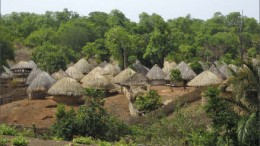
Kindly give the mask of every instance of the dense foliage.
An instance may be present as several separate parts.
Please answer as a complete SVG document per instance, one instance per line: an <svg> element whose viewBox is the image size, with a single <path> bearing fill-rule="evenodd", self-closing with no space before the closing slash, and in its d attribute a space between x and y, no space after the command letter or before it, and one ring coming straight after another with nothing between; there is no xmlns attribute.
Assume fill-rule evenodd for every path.
<svg viewBox="0 0 260 146"><path fill-rule="evenodd" d="M234 12L224 15L219 12L215 13L212 18L205 21L193 18L189 15L165 21L159 14L148 14L144 12L139 15L139 22L132 22L121 12L117 10L113 10L109 13L99 12L93 12L86 16L82 16L65 8L62 12L52 12L48 11L44 14L38 14L22 12L18 13L14 12L3 16L1 22L1 33L5 33L5 35L0 35L0 40L5 52L2 61L4 64L6 59L13 59L13 54L12 47L16 48L27 47L34 50L33 59L39 64L42 69L53 71L63 67L65 62L66 63L75 61L81 57L95 57L100 61L104 60L109 61L111 56L120 63L121 67L125 68L132 63L135 59L139 59L144 65L150 67L155 64L162 65L165 58L178 62L183 61L189 62L204 61L213 61L217 59L223 60L227 63L237 63L233 60L241 59L245 57L256 57L260 49L260 26L254 18L243 16L238 12ZM41 54L42 50L50 51L49 48L57 48L49 53L45 53L46 58L63 58L52 61L51 66L56 64L58 66L50 68L44 65L44 61L38 58L36 54ZM201 71L196 64L193 64L194 68L198 68L197 73Z"/></svg>
<svg viewBox="0 0 260 146"><path fill-rule="evenodd" d="M218 89L211 88L207 90L204 94L205 97L207 97L208 101L205 107L206 111L208 115L212 120L212 128L215 133L214 136L219 140L215 143L219 143L222 145L226 144L229 145L231 144L236 145L259 145L260 131L259 127L260 125L259 111L260 79L259 70L260 64L253 64L249 62L244 62L244 66L237 72L233 72L233 76L229 77L227 81L221 85L221 88L224 89L229 86L232 90L232 94L223 96Z"/></svg>
<svg viewBox="0 0 260 146"><path fill-rule="evenodd" d="M120 140L121 137L126 135L131 134L130 129L122 122L110 116L103 107L104 102L99 98L87 98L86 104L81 106L77 111L72 109L68 111L66 110L64 105L59 105L57 110L56 117L56 121L52 128L53 133L57 136L67 140L71 140L75 135L88 136L92 137L96 139L100 139L110 141Z"/></svg>
<svg viewBox="0 0 260 146"><path fill-rule="evenodd" d="M143 112L150 111L154 110L158 108L162 105L161 101L161 97L158 93L158 92L154 90L150 90L149 92L143 95L141 95L137 96L135 103L134 103L138 110L141 111L145 111Z"/></svg>

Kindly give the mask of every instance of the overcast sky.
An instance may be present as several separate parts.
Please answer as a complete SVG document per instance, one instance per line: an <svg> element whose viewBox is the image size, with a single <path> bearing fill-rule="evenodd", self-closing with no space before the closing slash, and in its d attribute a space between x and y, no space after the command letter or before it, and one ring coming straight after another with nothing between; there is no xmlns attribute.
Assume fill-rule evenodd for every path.
<svg viewBox="0 0 260 146"><path fill-rule="evenodd" d="M175 18L189 14L194 18L198 18L206 20L212 17L215 12L220 12L225 15L231 12L240 12L243 10L244 15L249 17L253 17L259 21L259 0L0 0L2 2L1 6L2 10L2 14L7 14L13 12L32 12L44 15L45 11L61 11L65 8L67 8L71 11L75 11L81 15L87 15L91 12L96 11L101 11L109 13L113 9L117 9L124 13L126 17L138 23L139 19L138 17L141 12L146 12L149 14L156 13L162 16L165 20Z"/></svg>

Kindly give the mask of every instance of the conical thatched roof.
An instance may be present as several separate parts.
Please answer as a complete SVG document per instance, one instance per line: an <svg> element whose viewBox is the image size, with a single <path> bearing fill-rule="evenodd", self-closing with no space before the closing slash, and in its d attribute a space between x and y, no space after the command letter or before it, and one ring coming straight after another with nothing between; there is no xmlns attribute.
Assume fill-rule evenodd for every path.
<svg viewBox="0 0 260 146"><path fill-rule="evenodd" d="M84 74L90 72L92 70L92 66L83 58L79 60L74 66L75 67Z"/></svg>
<svg viewBox="0 0 260 146"><path fill-rule="evenodd" d="M74 62L69 62L71 63L67 64L67 68L72 67L70 66L74 66Z"/></svg>
<svg viewBox="0 0 260 146"><path fill-rule="evenodd" d="M174 69L175 66L176 68L176 63L175 62L171 62L171 63L167 61L164 62L164 67L162 69L165 74L168 75L172 69Z"/></svg>
<svg viewBox="0 0 260 146"><path fill-rule="evenodd" d="M165 74L160 67L156 64L155 64L146 75L146 77L150 80L163 80L165 76Z"/></svg>
<svg viewBox="0 0 260 146"><path fill-rule="evenodd" d="M213 63L209 69L209 71L210 71L218 76L222 79L226 79L226 78L219 70Z"/></svg>
<svg viewBox="0 0 260 146"><path fill-rule="evenodd" d="M92 70L88 73L90 74L99 74L103 75L104 74L109 74L101 67L98 66L96 67Z"/></svg>
<svg viewBox="0 0 260 146"><path fill-rule="evenodd" d="M223 82L223 80L213 73L209 71L205 71L201 73L193 79L186 85L191 86L206 86L219 84Z"/></svg>
<svg viewBox="0 0 260 146"><path fill-rule="evenodd" d="M13 74L10 69L5 66L3 66L3 71L0 76L0 78L4 79L8 79L13 77Z"/></svg>
<svg viewBox="0 0 260 146"><path fill-rule="evenodd" d="M32 60L28 61L29 66L31 66L33 68L37 68L37 64L33 61Z"/></svg>
<svg viewBox="0 0 260 146"><path fill-rule="evenodd" d="M135 71L129 68L128 68L124 70L118 74L118 75L113 78L112 78L111 82L114 83L121 83L125 81L135 74Z"/></svg>
<svg viewBox="0 0 260 146"><path fill-rule="evenodd" d="M231 75L231 71L229 69L228 64L227 66L226 64L222 66L219 70L221 73L222 74L227 78Z"/></svg>
<svg viewBox="0 0 260 146"><path fill-rule="evenodd" d="M11 75L13 75L12 71L7 67L6 66L2 66L5 73Z"/></svg>
<svg viewBox="0 0 260 146"><path fill-rule="evenodd" d="M70 77L66 72L61 69L59 71L52 74L52 76L55 80L59 80L65 77Z"/></svg>
<svg viewBox="0 0 260 146"><path fill-rule="evenodd" d="M75 80L80 81L84 76L80 70L77 70L79 69L73 66L72 66L68 68L65 72L74 79L77 79Z"/></svg>
<svg viewBox="0 0 260 146"><path fill-rule="evenodd" d="M94 67L98 66L98 64L95 58L96 57L92 57L87 60L92 67L94 68Z"/></svg>
<svg viewBox="0 0 260 146"><path fill-rule="evenodd" d="M26 83L26 84L30 84L39 74L43 72L42 70L38 68L34 68L30 73L27 78Z"/></svg>
<svg viewBox="0 0 260 146"><path fill-rule="evenodd" d="M40 74L36 76L32 82L30 84L27 90L28 93L35 92L47 92L50 87L55 83L55 80L53 79L51 75L50 75L46 72L41 72Z"/></svg>
<svg viewBox="0 0 260 146"><path fill-rule="evenodd" d="M145 75L146 75L149 70L149 69L142 64L141 63L139 60L136 60L135 64L132 65L133 70L137 72L137 73L141 73Z"/></svg>
<svg viewBox="0 0 260 146"><path fill-rule="evenodd" d="M84 77L81 81L82 82L82 86L85 88L89 88L104 89L109 89L112 85L105 76L102 75L97 73L98 74L89 74Z"/></svg>
<svg viewBox="0 0 260 146"><path fill-rule="evenodd" d="M83 95L84 91L83 87L79 84L76 80L69 77L65 77L63 78L58 81L48 90L48 94L55 96L67 96L78 97Z"/></svg>
<svg viewBox="0 0 260 146"><path fill-rule="evenodd" d="M135 74L125 81L119 84L123 85L132 86L136 86L143 85L148 83L148 79L144 74L140 73L135 73Z"/></svg>
<svg viewBox="0 0 260 146"><path fill-rule="evenodd" d="M174 69L178 69L181 73L182 79L185 80L192 80L193 78L197 76L195 72L183 61L177 65Z"/></svg>
<svg viewBox="0 0 260 146"><path fill-rule="evenodd" d="M22 69L32 69L36 67L35 65L36 64L31 62L29 63L25 61L21 61L15 65L12 67L11 66L11 70Z"/></svg>
<svg viewBox="0 0 260 146"><path fill-rule="evenodd" d="M118 74L120 71L120 69L118 65L110 64L111 63L107 64L104 68L105 71L114 76Z"/></svg>

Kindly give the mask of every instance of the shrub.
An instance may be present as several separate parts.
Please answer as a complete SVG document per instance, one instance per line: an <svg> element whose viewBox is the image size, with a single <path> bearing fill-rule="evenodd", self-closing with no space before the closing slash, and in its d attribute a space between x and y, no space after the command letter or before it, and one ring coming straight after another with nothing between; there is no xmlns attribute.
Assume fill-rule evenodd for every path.
<svg viewBox="0 0 260 146"><path fill-rule="evenodd" d="M201 74L199 73L203 72L203 69L201 65L198 61L194 61L196 62L191 63L190 67L191 67L193 71L197 74Z"/></svg>
<svg viewBox="0 0 260 146"><path fill-rule="evenodd" d="M30 142L23 137L19 136L20 137L14 137L16 138L12 139L12 144L15 146L27 146L29 143Z"/></svg>
<svg viewBox="0 0 260 146"><path fill-rule="evenodd" d="M78 137L73 139L73 143L82 144L91 145L89 144L93 144L96 142L90 137Z"/></svg>
<svg viewBox="0 0 260 146"><path fill-rule="evenodd" d="M135 102L135 106L136 106L138 110L143 111L150 111L154 110L158 108L162 105L161 100L161 98L157 92L158 91L152 90L149 91L149 92L143 95L137 97Z"/></svg>
<svg viewBox="0 0 260 146"><path fill-rule="evenodd" d="M13 128L9 126L5 125L1 124L3 125L0 125L0 134L7 135L16 135L17 133L17 131Z"/></svg>
<svg viewBox="0 0 260 146"><path fill-rule="evenodd" d="M74 110L72 109L68 111L65 110L65 105L58 105L56 115L56 121L52 127L53 134L59 137L60 138L67 140L71 140L74 134L77 133L76 123L75 118L76 120L76 114Z"/></svg>
<svg viewBox="0 0 260 146"><path fill-rule="evenodd" d="M10 141L8 139L2 138L0 136L0 146L7 146L7 143Z"/></svg>
<svg viewBox="0 0 260 146"><path fill-rule="evenodd" d="M90 98L101 98L105 96L105 94L104 90L100 89L90 88L86 88L85 91L85 95Z"/></svg>
<svg viewBox="0 0 260 146"><path fill-rule="evenodd" d="M171 82L177 81L181 81L182 79L181 73L178 69L175 69L171 70L170 74L170 78Z"/></svg>

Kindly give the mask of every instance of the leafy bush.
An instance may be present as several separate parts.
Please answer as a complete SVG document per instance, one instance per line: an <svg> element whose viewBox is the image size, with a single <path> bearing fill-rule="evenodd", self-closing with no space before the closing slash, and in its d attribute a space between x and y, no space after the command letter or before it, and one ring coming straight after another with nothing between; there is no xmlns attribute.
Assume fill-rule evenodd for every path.
<svg viewBox="0 0 260 146"><path fill-rule="evenodd" d="M14 137L16 138L12 139L12 144L15 146L27 146L29 143L30 142L23 137L19 136L20 137Z"/></svg>
<svg viewBox="0 0 260 146"><path fill-rule="evenodd" d="M76 129L77 131L76 123L75 118L76 120L76 114L74 110L72 109L68 111L65 110L65 105L58 105L56 115L56 121L52 127L53 134L61 138L68 140L72 139L73 135L77 132Z"/></svg>
<svg viewBox="0 0 260 146"><path fill-rule="evenodd" d="M3 125L0 125L0 134L7 135L16 135L17 133L17 131L13 128L9 126L5 125L1 124Z"/></svg>
<svg viewBox="0 0 260 146"><path fill-rule="evenodd" d="M135 105L136 106L138 110L143 111L150 111L154 110L158 108L162 105L161 100L161 98L157 92L158 91L152 90L149 91L149 92L144 95L141 95L136 98Z"/></svg>
<svg viewBox="0 0 260 146"><path fill-rule="evenodd" d="M85 94L87 97L94 98L100 98L105 96L104 90L100 89L90 88L86 88L85 90Z"/></svg>
<svg viewBox="0 0 260 146"><path fill-rule="evenodd" d="M78 137L73 139L73 143L82 144L91 145L89 144L93 144L96 142L90 137Z"/></svg>
<svg viewBox="0 0 260 146"><path fill-rule="evenodd" d="M86 136L90 136L96 139L99 139L111 141L119 140L123 136L131 133L130 129L122 122L114 118L110 117L103 107L104 101L99 98L86 98L86 102L85 105L80 106L79 110L76 113L74 110L66 111L64 105L59 105L56 115L57 119L52 128L53 133L57 136L67 140L71 140L74 135Z"/></svg>
<svg viewBox="0 0 260 146"><path fill-rule="evenodd" d="M201 74L199 73L203 72L203 69L201 65L198 61L194 61L196 62L192 62L190 66L192 69L196 74Z"/></svg>
<svg viewBox="0 0 260 146"><path fill-rule="evenodd" d="M0 146L7 146L7 143L10 141L8 139L2 138L0 136Z"/></svg>
<svg viewBox="0 0 260 146"><path fill-rule="evenodd" d="M177 81L181 81L182 79L181 73L178 69L175 69L171 70L170 74L170 78L171 82Z"/></svg>

